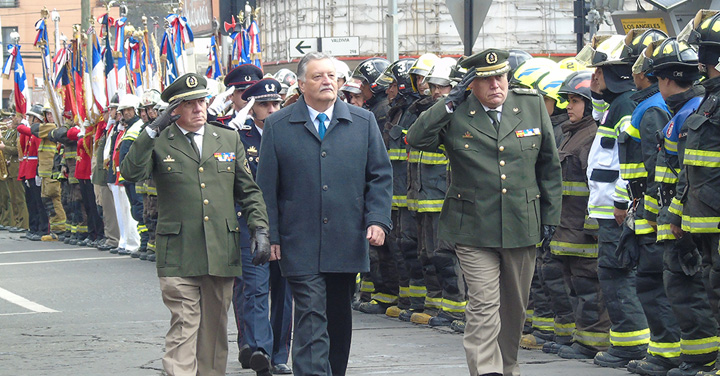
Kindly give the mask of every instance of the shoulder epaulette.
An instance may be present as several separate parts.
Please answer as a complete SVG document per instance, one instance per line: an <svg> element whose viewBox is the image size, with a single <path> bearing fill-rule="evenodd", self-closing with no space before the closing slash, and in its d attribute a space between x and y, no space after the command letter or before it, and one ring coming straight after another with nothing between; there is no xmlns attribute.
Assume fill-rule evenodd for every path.
<svg viewBox="0 0 720 376"><path fill-rule="evenodd" d="M225 129L229 130L233 130L233 129L217 121L210 121L207 123L216 127Z"/></svg>
<svg viewBox="0 0 720 376"><path fill-rule="evenodd" d="M512 88L512 90L514 93L526 95L537 95L538 93L539 92L535 89L523 88Z"/></svg>
<svg viewBox="0 0 720 376"><path fill-rule="evenodd" d="M247 124L243 124L242 126L241 124L240 130L251 130L252 128L251 126Z"/></svg>

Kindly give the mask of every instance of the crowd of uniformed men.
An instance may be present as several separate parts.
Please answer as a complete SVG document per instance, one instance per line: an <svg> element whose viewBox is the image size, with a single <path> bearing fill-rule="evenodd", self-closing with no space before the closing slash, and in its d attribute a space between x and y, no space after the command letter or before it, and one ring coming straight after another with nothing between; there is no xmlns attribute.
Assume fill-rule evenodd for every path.
<svg viewBox="0 0 720 376"><path fill-rule="evenodd" d="M720 13L704 11L675 39L656 29L634 29L625 36L597 36L577 56L557 62L510 50L510 87L534 90L543 96L554 130L562 171L562 218L559 227L543 226L543 241L538 246L526 326L520 346L576 359L594 359L594 363L646 375L712 375L717 370L720 281ZM452 175L443 146L432 152L416 150L407 144L405 135L420 114L450 92L464 74L455 58L426 54L393 62L380 58L368 58L351 71L345 63L336 60L341 99L372 111L380 127L393 168L392 230L384 246L370 248L371 272L358 277L358 293L353 309L369 314L382 314L423 325L446 326L463 333L465 326L466 285L453 245L437 239L438 221ZM119 102L116 95L99 124L85 127L54 119L49 107L36 104L25 114L4 115L1 147L9 174L0 184L0 229L18 232L31 241L61 241L155 262L156 189L152 178L140 183L125 182L118 168L138 134L167 106L153 89L139 98L128 93ZM276 265L254 266L244 255L243 278L237 279L233 301L239 330L240 361L247 367L251 354L259 349L272 357L273 373L288 373L292 299ZM264 119L274 112L296 101L300 97L295 74L286 68L271 76L252 65L241 65L224 78L226 89L209 95L208 119L240 133L253 176L257 168ZM477 232L520 231L497 224L494 228L478 228ZM243 248L249 247L249 232L242 220ZM273 293L272 325L268 321L268 293Z"/></svg>

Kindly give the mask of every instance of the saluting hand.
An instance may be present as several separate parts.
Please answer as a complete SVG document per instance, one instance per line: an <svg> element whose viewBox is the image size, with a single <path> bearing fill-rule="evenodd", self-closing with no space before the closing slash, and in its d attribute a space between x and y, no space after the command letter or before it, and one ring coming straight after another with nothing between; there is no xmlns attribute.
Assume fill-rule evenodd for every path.
<svg viewBox="0 0 720 376"><path fill-rule="evenodd" d="M476 75L475 69L470 69L456 86L452 88L450 92L445 99L445 103L453 109L457 108L461 103L465 101L467 95L466 94L467 89L471 82L475 79Z"/></svg>
<svg viewBox="0 0 720 376"><path fill-rule="evenodd" d="M155 131L159 134L163 130L178 119L180 118L180 115L172 115L172 112L179 106L182 101L180 100L175 100L168 105L167 109L162 112L153 122L148 125L149 128Z"/></svg>
<svg viewBox="0 0 720 376"><path fill-rule="evenodd" d="M383 229L379 226L375 225L368 226L366 238L369 240L370 245L375 246L383 246L385 238L385 233Z"/></svg>

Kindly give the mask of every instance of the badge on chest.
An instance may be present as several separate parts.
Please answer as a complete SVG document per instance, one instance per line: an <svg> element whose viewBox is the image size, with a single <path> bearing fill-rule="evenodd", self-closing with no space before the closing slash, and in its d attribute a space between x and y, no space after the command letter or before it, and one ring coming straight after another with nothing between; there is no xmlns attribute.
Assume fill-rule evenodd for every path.
<svg viewBox="0 0 720 376"><path fill-rule="evenodd" d="M528 129L520 130L516 131L516 137L520 138L538 135L541 135L541 132L539 128L531 128L533 129Z"/></svg>
<svg viewBox="0 0 720 376"><path fill-rule="evenodd" d="M214 156L217 161L222 162L231 162L235 160L236 159L235 154L234 152L229 152L225 153L214 153Z"/></svg>

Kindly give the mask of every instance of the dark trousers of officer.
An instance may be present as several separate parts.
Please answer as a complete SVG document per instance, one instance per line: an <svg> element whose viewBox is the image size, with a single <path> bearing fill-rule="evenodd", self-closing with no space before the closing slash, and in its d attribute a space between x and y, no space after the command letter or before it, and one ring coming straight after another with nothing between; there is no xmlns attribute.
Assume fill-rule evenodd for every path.
<svg viewBox="0 0 720 376"><path fill-rule="evenodd" d="M441 310L443 314L455 319L464 320L465 317L464 312L467 301L466 286L454 246L447 242L437 238L440 212L422 213L422 223L420 235L425 246L429 247L430 261L434 266L441 291L440 290L441 302ZM429 289L427 294L431 295Z"/></svg>
<svg viewBox="0 0 720 376"><path fill-rule="evenodd" d="M532 332L539 337L548 340L553 340L554 332L554 313L552 307L552 303L546 289L543 285L542 271L543 259L543 251L539 246L536 250L535 269L531 285L528 307L526 311L526 328L523 329L526 334Z"/></svg>
<svg viewBox="0 0 720 376"><path fill-rule="evenodd" d="M356 273L322 273L320 274L287 277L295 301L294 332L292 351L293 369L294 375L325 375L342 376L346 373L351 343L352 331L352 318L351 301L354 290Z"/></svg>
<svg viewBox="0 0 720 376"><path fill-rule="evenodd" d="M292 296L289 285L286 279L282 276L278 261L273 261L269 263L270 273L270 319L273 336L273 347L271 357L272 365L285 364L288 362L289 352L291 343L292 323Z"/></svg>
<svg viewBox="0 0 720 376"><path fill-rule="evenodd" d="M25 188L26 203L28 208L29 218L29 231L36 234L43 235L49 233L49 219L41 197L41 187L37 186L34 179L25 180L26 190Z"/></svg>
<svg viewBox="0 0 720 376"><path fill-rule="evenodd" d="M142 195L138 194L136 191L135 183L124 183L125 191L131 207L131 215L134 220L137 221L137 226L141 241L140 245L140 249L147 249L147 245L149 236L148 231L143 218L143 200Z"/></svg>
<svg viewBox="0 0 720 376"><path fill-rule="evenodd" d="M91 240L96 240L104 237L104 225L97 206L96 203L96 199L94 191L94 186L89 179L80 179L78 185L80 190L84 209L87 216L88 236Z"/></svg>
<svg viewBox="0 0 720 376"><path fill-rule="evenodd" d="M273 334L269 318L270 314L269 305L269 286L270 270L268 264L256 266L252 263L253 256L250 252L250 235L248 226L244 218L240 217L238 221L240 229L240 240L242 259L242 277L236 277L234 282L232 303L235 314L238 331L237 343L239 348L248 345L252 351L261 350L266 354L270 355L273 348Z"/></svg>
<svg viewBox="0 0 720 376"><path fill-rule="evenodd" d="M650 330L651 337L648 352L653 355L663 358L671 365L678 366L679 362L676 354L680 340L680 329L663 284L663 246L656 242L656 233L637 236L639 251L636 282L637 295L642 305Z"/></svg>
<svg viewBox="0 0 720 376"><path fill-rule="evenodd" d="M577 302L575 306L575 321L576 327L575 342L595 352L607 350L609 344L607 335L611 325L607 310L603 302L603 296L598 279L597 268L598 262L596 258L589 258L573 256L557 256L563 261L563 273L566 285L570 287L570 297Z"/></svg>
<svg viewBox="0 0 720 376"><path fill-rule="evenodd" d="M145 224L147 229L148 237L147 247L148 251L154 253L156 244L156 230L158 217L157 208L157 196L148 194L143 196L143 221Z"/></svg>
<svg viewBox="0 0 720 376"><path fill-rule="evenodd" d="M559 344L566 345L570 345L573 340L573 334L575 327L575 308L577 305L577 301L576 297L571 298L570 289L566 282L564 274L564 265L560 256L553 255L550 251L541 252L541 271L539 274L541 281L541 285L549 298L554 316L554 341Z"/></svg>
<svg viewBox="0 0 720 376"><path fill-rule="evenodd" d="M717 251L701 252L703 269L692 276L686 275L683 271L679 261L679 249L675 240L667 240L660 244L664 247L663 262L663 280L668 299L679 326L681 339L681 350L680 360L692 363L705 364L715 360L718 354L716 338L718 325L709 301L706 282L713 264L720 264L720 256ZM710 244L698 245L704 241L712 241L711 236L703 237L686 233L685 236L692 236L698 246L698 249L711 249Z"/></svg>
<svg viewBox="0 0 720 376"><path fill-rule="evenodd" d="M371 264L370 269L371 279L374 284L374 292L372 295L372 299L385 304L396 304L399 293L399 280L397 267L392 253L387 242L380 246L371 246L369 251Z"/></svg>
<svg viewBox="0 0 720 376"><path fill-rule="evenodd" d="M406 208L398 208L397 213L397 221L393 222L394 226L393 230L399 234L396 240L403 259L408 276L409 302L409 306L398 306L403 309L422 310L424 306L426 293L425 282L423 271L423 266L418 256L418 240L416 216L416 212L410 210Z"/></svg>
<svg viewBox="0 0 720 376"><path fill-rule="evenodd" d="M392 230L390 231L386 242L396 268L398 279L399 290L397 302L398 309L408 309L411 307L410 296L410 272L406 264L404 255L401 247L402 235L400 226L394 226ZM401 219L400 210L393 208L391 215L392 224L399 224Z"/></svg>
<svg viewBox="0 0 720 376"><path fill-rule="evenodd" d="M607 352L611 355L623 358L639 359L644 357L647 351L647 340L644 344L627 346L623 341L628 341L636 336L630 337L630 333L637 333L648 329L648 324L636 291L636 272L628 267L624 267L616 252L622 229L614 219L598 219L599 226L598 237L598 276L604 299L612 324L610 334L611 346Z"/></svg>

